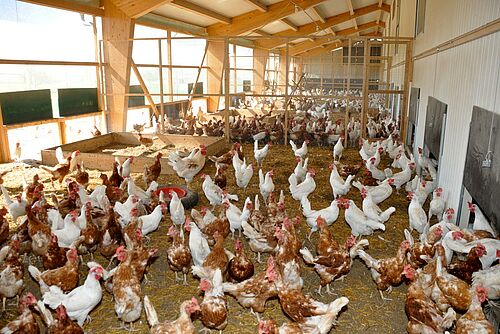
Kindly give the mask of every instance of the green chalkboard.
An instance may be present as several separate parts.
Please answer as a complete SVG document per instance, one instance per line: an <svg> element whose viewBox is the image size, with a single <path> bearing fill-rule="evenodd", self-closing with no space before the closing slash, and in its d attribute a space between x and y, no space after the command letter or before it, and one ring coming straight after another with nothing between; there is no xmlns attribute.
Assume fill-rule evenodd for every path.
<svg viewBox="0 0 500 334"><path fill-rule="evenodd" d="M50 89L44 90L37 90L1 93L0 96L0 105L2 110L3 122L6 125L22 123L49 119L53 118L51 98Z"/></svg>
<svg viewBox="0 0 500 334"><path fill-rule="evenodd" d="M201 97L203 93L203 82L198 82L196 85L195 89L193 93L193 97ZM193 88L194 83L188 83L188 93L191 93Z"/></svg>
<svg viewBox="0 0 500 334"><path fill-rule="evenodd" d="M128 105L128 107L145 106L145 96L129 96ZM131 85L133 86L129 86L129 93L142 94L143 94L143 91L140 85Z"/></svg>
<svg viewBox="0 0 500 334"><path fill-rule="evenodd" d="M97 88L70 88L66 89L58 89L58 94L59 112L61 117L64 117L78 115L89 113L93 113L99 111L98 109Z"/></svg>

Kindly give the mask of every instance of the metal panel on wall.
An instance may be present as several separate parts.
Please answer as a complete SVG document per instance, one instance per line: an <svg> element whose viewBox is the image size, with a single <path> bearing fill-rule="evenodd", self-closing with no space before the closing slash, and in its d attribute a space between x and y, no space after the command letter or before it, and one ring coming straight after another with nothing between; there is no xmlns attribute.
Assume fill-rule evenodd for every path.
<svg viewBox="0 0 500 334"><path fill-rule="evenodd" d="M447 104L444 103L430 96L429 96L428 100L426 116L425 133L424 140L424 144L435 159L439 159L440 155L443 125L443 123L447 109Z"/></svg>
<svg viewBox="0 0 500 334"><path fill-rule="evenodd" d="M474 106L470 128L464 174L463 183L469 193L485 215L489 218L498 231L499 230L500 206L497 202L500 197L500 159L494 158L500 154L500 135L497 134L500 127L500 116L484 109ZM483 162L487 157L488 151L491 151L491 167L483 167Z"/></svg>
<svg viewBox="0 0 500 334"><path fill-rule="evenodd" d="M412 87L411 90L409 102L409 116L408 118L409 122L414 124L415 126L417 123L417 119L418 103L420 95L420 88Z"/></svg>

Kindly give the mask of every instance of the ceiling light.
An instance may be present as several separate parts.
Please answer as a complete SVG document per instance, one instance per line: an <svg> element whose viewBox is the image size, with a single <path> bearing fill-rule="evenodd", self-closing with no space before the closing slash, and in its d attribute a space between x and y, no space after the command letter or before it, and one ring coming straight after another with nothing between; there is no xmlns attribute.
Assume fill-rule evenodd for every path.
<svg viewBox="0 0 500 334"><path fill-rule="evenodd" d="M295 13L298 13L300 11L300 7L296 4L294 5Z"/></svg>

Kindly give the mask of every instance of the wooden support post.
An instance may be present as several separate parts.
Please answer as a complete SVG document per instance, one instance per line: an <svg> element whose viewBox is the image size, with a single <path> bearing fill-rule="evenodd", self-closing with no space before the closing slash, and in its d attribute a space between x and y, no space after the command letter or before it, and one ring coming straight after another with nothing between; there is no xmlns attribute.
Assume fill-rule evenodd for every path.
<svg viewBox="0 0 500 334"><path fill-rule="evenodd" d="M350 93L351 71L351 55L352 41L350 37L348 40L348 52L347 79L346 88L348 93L347 94L346 98L347 102L345 118L345 125L344 123L345 133L344 144L347 148L348 147L347 142L348 144L348 133L349 113L349 109Z"/></svg>
<svg viewBox="0 0 500 334"><path fill-rule="evenodd" d="M168 70L168 86L167 90L168 94L169 94L167 98L168 102L173 102L173 68L169 67ZM171 32L169 29L167 32L167 61L169 66L173 65L172 62L172 47Z"/></svg>
<svg viewBox="0 0 500 334"><path fill-rule="evenodd" d="M196 90L197 83L198 83L201 72L207 53L208 47L208 43L205 48L204 54L199 67L198 70L197 74L196 79L192 88L190 92L189 91L190 97L189 95L188 111L192 106L192 102L195 90Z"/></svg>
<svg viewBox="0 0 500 334"><path fill-rule="evenodd" d="M101 133L103 134L107 133L109 128L108 123L109 107L108 109L107 104L108 97L106 96L105 75L104 73L105 69L103 63L104 63L103 46L103 40L99 44L99 63L98 68L101 80L100 93L101 91L101 100L103 101L102 122L102 129L100 129Z"/></svg>
<svg viewBox="0 0 500 334"><path fill-rule="evenodd" d="M6 163L11 161L9 144L7 132L7 128L3 125L3 118L1 106L0 104L0 163Z"/></svg>
<svg viewBox="0 0 500 334"><path fill-rule="evenodd" d="M233 84L234 82L233 93L236 94L237 92L237 69L236 71L237 65L237 56L236 51L237 53L237 48L236 44L233 44L233 62L234 66L233 75Z"/></svg>
<svg viewBox="0 0 500 334"><path fill-rule="evenodd" d="M321 91L323 90L324 70L324 59L323 55L320 55L320 87Z"/></svg>
<svg viewBox="0 0 500 334"><path fill-rule="evenodd" d="M282 50L280 53L279 58L279 68L278 85L281 86L285 86L286 80L286 67L287 61L286 50Z"/></svg>
<svg viewBox="0 0 500 334"><path fill-rule="evenodd" d="M96 75L97 95L98 111L102 112L101 113L101 117L100 130L102 134L104 131L107 127L106 124L106 113L105 111L103 95L101 79L101 67L99 47L99 42L97 34L96 16L94 14L93 19L93 30L94 38L95 58L96 62L100 65L96 67Z"/></svg>
<svg viewBox="0 0 500 334"><path fill-rule="evenodd" d="M224 70L224 85L225 107L225 136L228 143L230 142L230 134L229 113L230 97L229 93L230 85L230 81L229 77L230 75L229 52L229 40L226 36L224 43L224 62L223 66Z"/></svg>
<svg viewBox="0 0 500 334"><path fill-rule="evenodd" d="M392 61L392 57L388 57L387 64L386 83L386 89L389 90L390 88L391 73ZM389 107L389 93L386 94L385 108L388 109Z"/></svg>
<svg viewBox="0 0 500 334"><path fill-rule="evenodd" d="M147 87L135 63L135 62L132 61L132 68L137 78L149 104L153 111L155 115L158 119L160 115L153 100L148 88Z"/></svg>
<svg viewBox="0 0 500 334"><path fill-rule="evenodd" d="M63 145L67 143L66 128L66 126L64 118L60 118L59 120L58 118L58 126L59 132L60 144Z"/></svg>
<svg viewBox="0 0 500 334"><path fill-rule="evenodd" d="M263 92L265 87L265 75L267 60L269 55L269 51L261 49L254 49L253 54L253 87L254 85L253 91L259 94Z"/></svg>
<svg viewBox="0 0 500 334"><path fill-rule="evenodd" d="M108 131L119 132L126 130L126 124L128 105L128 97L131 65L132 43L130 40L133 36L134 28L134 20L117 7L112 0L103 0L101 4L104 6L103 28L104 50L104 58L106 65L106 85L107 103L109 110Z"/></svg>
<svg viewBox="0 0 500 334"><path fill-rule="evenodd" d="M406 59L404 77L404 91L402 104L403 104L401 119L401 139L405 144L407 136L408 120L409 104L408 106L409 91L410 73L412 69L412 43L410 42L406 44Z"/></svg>
<svg viewBox="0 0 500 334"><path fill-rule="evenodd" d="M364 42L364 52L363 75L363 87L362 91L363 97L363 104L361 117L362 137L364 138L368 137L366 135L367 130L366 130L368 110L368 103L369 99L368 92L369 87L368 82L368 75L370 47L369 39L365 37Z"/></svg>
<svg viewBox="0 0 500 334"><path fill-rule="evenodd" d="M162 57L162 53L161 46L162 48L161 39L159 39L158 42L159 62L159 79L160 99L160 124L161 124L160 128L163 133L164 131L164 123L165 119L164 110L164 106L163 85L163 78Z"/></svg>
<svg viewBox="0 0 500 334"><path fill-rule="evenodd" d="M288 139L288 135L289 123L288 125L289 116L288 112L289 108L289 95L288 91L289 79L289 67L290 63L289 54L289 42L288 40L286 44L285 55L285 93L285 104L284 106L285 124L284 145L287 145Z"/></svg>
<svg viewBox="0 0 500 334"><path fill-rule="evenodd" d="M208 71L207 76L207 93L212 94L221 94L223 66L225 57L225 53L228 53L228 48L224 41L218 40L207 40L208 47L207 60ZM207 103L208 111L216 112L218 108L220 96L210 96L208 99L208 105Z"/></svg>

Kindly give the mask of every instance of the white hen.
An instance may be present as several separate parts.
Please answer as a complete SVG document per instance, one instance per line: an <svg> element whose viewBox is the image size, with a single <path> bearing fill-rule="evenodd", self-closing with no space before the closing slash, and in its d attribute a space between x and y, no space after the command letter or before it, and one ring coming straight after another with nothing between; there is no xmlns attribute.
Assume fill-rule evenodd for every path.
<svg viewBox="0 0 500 334"><path fill-rule="evenodd" d="M175 191L171 191L170 194L171 195L171 199L169 205L169 210L172 222L174 224L179 226L183 224L185 221L186 216L185 215L185 211L182 202Z"/></svg>
<svg viewBox="0 0 500 334"><path fill-rule="evenodd" d="M343 196L345 195L350 191L351 187L351 181L352 181L354 177L353 175L349 175L345 181L344 180L340 175L335 164L336 163L328 165L330 170L331 170L330 177L329 181L333 192L334 198L338 198L339 196Z"/></svg>
<svg viewBox="0 0 500 334"><path fill-rule="evenodd" d="M346 199L342 201L345 208L345 219L348 225L351 227L352 233L354 236L365 235L371 235L375 230L380 229L385 231L385 225L374 220L368 218L356 205L352 200Z"/></svg>
<svg viewBox="0 0 500 334"><path fill-rule="evenodd" d="M271 170L266 173L264 177L264 175L261 169L259 169L259 190L265 201L265 203L267 203L270 193L274 192L275 186L273 180L273 171Z"/></svg>
<svg viewBox="0 0 500 334"><path fill-rule="evenodd" d="M13 219L14 223L16 223L18 218L23 216L26 215L26 208L27 202L23 195L23 196L19 195L15 196L15 200L12 200L7 191L0 183L0 188L4 197L4 202L7 207L9 212L11 215Z"/></svg>
<svg viewBox="0 0 500 334"><path fill-rule="evenodd" d="M339 161L341 159L344 147L342 143L343 139L343 136L341 136L336 143L333 148L333 155L334 161ZM338 157L338 160L337 159Z"/></svg>
<svg viewBox="0 0 500 334"><path fill-rule="evenodd" d="M364 187L361 192L361 195L363 199L362 206L363 211L366 216L370 219L377 221L381 223L385 223L396 210L394 207L390 207L383 212L378 206L378 205L373 202L372 197L366 190Z"/></svg>
<svg viewBox="0 0 500 334"><path fill-rule="evenodd" d="M254 157L258 164L259 168L262 167L262 163L264 159L267 155L272 144L270 143L266 144L263 148L259 149L258 146L258 141L257 139L254 143Z"/></svg>
<svg viewBox="0 0 500 334"><path fill-rule="evenodd" d="M55 309L61 304L63 304L70 319L77 321L80 326L82 326L88 315L101 300L102 296L102 289L99 281L103 273L102 267L98 266L90 269L84 284L74 289L66 294L56 285L51 285L48 292L44 293L43 298L43 302L53 309Z"/></svg>
<svg viewBox="0 0 500 334"><path fill-rule="evenodd" d="M291 174L288 179L289 183L289 189L294 199L300 201L304 197L306 197L316 189L316 184L314 179L315 175L315 171L311 169L307 173L303 182L299 183L298 182L295 174Z"/></svg>
<svg viewBox="0 0 500 334"><path fill-rule="evenodd" d="M410 230L416 229L419 233L423 233L425 227L427 223L427 216L421 205L418 200L418 197L413 195L413 193L409 192L408 197L411 201L408 207L409 224Z"/></svg>
<svg viewBox="0 0 500 334"><path fill-rule="evenodd" d="M291 146L295 156L301 158L301 159L305 159L307 155L308 151L308 149L307 144L309 143L308 140L303 141L301 148L297 148L296 144L291 140L289 142Z"/></svg>
<svg viewBox="0 0 500 334"><path fill-rule="evenodd" d="M202 266L205 259L210 252L210 248L207 240L203 235L197 225L193 221L192 223L188 217L185 224L186 230L190 231L189 238L189 242L188 242L192 257L194 265L198 266Z"/></svg>

